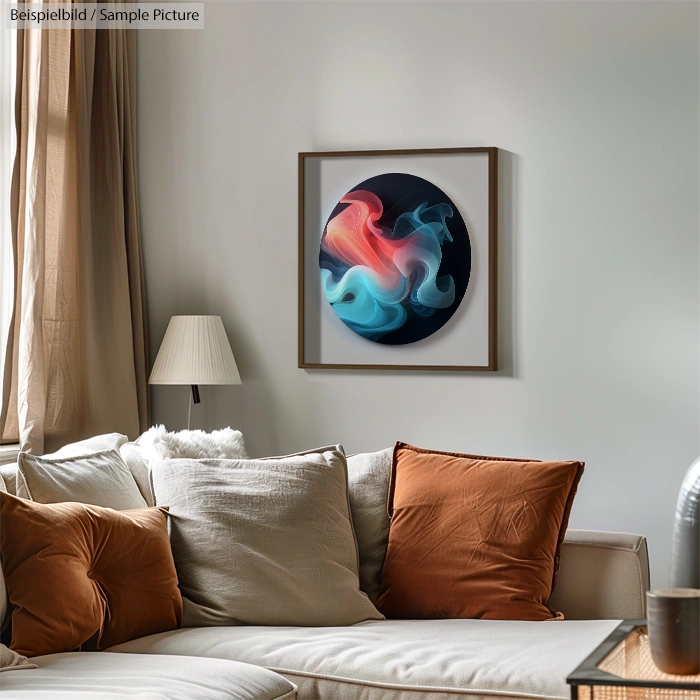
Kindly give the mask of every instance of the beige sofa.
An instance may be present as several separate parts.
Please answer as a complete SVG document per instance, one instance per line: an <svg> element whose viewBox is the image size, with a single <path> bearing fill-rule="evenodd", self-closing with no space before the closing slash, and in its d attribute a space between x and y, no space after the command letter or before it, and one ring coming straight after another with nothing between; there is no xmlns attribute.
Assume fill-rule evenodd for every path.
<svg viewBox="0 0 700 700"><path fill-rule="evenodd" d="M298 697L307 700L443 700L501 698L533 698L547 700L570 697L565 678L623 618L644 617L644 595L649 586L646 543L643 537L623 534L569 530L562 554L560 580L552 605L566 615L566 621L524 622L475 620L374 621L343 628L218 627L179 630L136 640L115 647L112 651L145 654L177 654L242 661L276 671L298 686Z"/></svg>
<svg viewBox="0 0 700 700"><path fill-rule="evenodd" d="M564 621L533 622L472 620L372 621L348 627L308 628L232 626L182 629L131 641L109 650L115 654L64 654L36 659L41 668L2 675L12 677L12 694L2 678L3 697L23 699L57 696L65 681L61 666L61 656L75 666L67 675L75 680L81 665L95 670L91 682L100 677L100 664L123 664L127 654L138 654L133 660L143 678L152 670L156 698L181 698L177 691L168 690L169 674L187 669L193 684L191 698L208 697L194 692L197 681L212 676L202 665L221 659L216 677L250 679L238 665L225 666L226 662L244 663L274 671L298 688L298 697L307 700L436 700L518 698L550 700L570 697L565 678L622 619L644 617L644 596L650 582L645 538L634 535L569 529L562 552L558 585L549 606L564 613ZM210 697L255 698L292 697L291 685L276 686L265 676L247 689L240 684L226 696L211 691ZM28 695L33 678L42 673L45 689L55 680L51 694ZM114 692L103 697L134 696L133 689L120 690L121 674L109 670ZM0 471L11 491L13 476L6 466ZM146 482L136 466L134 476L142 487ZM83 698L74 686L66 697ZM90 660L99 656L99 665ZM354 499L363 498L360 490Z"/></svg>

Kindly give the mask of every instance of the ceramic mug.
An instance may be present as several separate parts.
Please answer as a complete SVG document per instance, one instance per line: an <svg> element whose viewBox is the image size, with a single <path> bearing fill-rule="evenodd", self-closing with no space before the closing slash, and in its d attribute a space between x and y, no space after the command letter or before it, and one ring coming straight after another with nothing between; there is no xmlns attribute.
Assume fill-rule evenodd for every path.
<svg viewBox="0 0 700 700"><path fill-rule="evenodd" d="M700 674L700 589L686 588L655 589L647 593L647 624L652 658L657 667L663 672L676 675Z"/></svg>

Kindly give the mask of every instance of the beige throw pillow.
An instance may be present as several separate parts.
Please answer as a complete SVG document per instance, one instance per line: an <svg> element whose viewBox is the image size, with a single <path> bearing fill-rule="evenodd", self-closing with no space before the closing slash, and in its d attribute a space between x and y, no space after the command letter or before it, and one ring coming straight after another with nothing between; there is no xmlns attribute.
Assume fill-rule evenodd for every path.
<svg viewBox="0 0 700 700"><path fill-rule="evenodd" d="M52 458L40 457L21 452L18 458L18 472L17 495L41 503L77 502L121 510L143 508L148 507L131 473L116 449L84 455L60 458Z"/></svg>
<svg viewBox="0 0 700 700"><path fill-rule="evenodd" d="M96 436L72 443L67 444L54 453L42 455L43 459L54 459L85 455L114 449L119 450L122 445L128 441L128 436L118 433L109 433ZM17 478L17 463L0 465L0 483L5 485L3 490L11 494L27 498L26 491L19 492L20 485Z"/></svg>
<svg viewBox="0 0 700 700"><path fill-rule="evenodd" d="M129 469L136 482L140 492L150 507L155 505L150 479L150 470L148 464L143 458L141 452L141 448L137 442L129 442L122 445L119 449L120 455Z"/></svg>
<svg viewBox="0 0 700 700"><path fill-rule="evenodd" d="M13 670L32 669L38 668L37 664L30 662L27 657L19 654L11 650L3 644L0 644L0 672L4 672Z"/></svg>
<svg viewBox="0 0 700 700"><path fill-rule="evenodd" d="M78 456L111 450L119 450L120 446L128 441L128 436L118 433L108 433L95 436L71 443L65 445L53 453L42 455L45 459L71 457Z"/></svg>
<svg viewBox="0 0 700 700"><path fill-rule="evenodd" d="M285 457L248 460L169 460L150 463L156 503L170 506L171 543L184 603L184 626L228 625L341 626L382 617L359 587L357 550L348 505L346 459L341 447L337 446Z"/></svg>
<svg viewBox="0 0 700 700"><path fill-rule="evenodd" d="M388 514L388 494L392 467L393 447L376 452L356 454L348 457L348 483L351 512L358 546L360 587L368 596L373 603L377 600L381 586L382 569L388 544L390 520Z"/></svg>

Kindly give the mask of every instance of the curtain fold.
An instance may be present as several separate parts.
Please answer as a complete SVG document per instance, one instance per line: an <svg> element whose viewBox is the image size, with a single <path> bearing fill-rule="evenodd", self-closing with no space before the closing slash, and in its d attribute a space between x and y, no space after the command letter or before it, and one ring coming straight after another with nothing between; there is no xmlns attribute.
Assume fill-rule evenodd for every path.
<svg viewBox="0 0 700 700"><path fill-rule="evenodd" d="M11 201L16 298L8 345L0 426L3 442L19 441L22 448L35 454L50 452L67 443L99 433L117 431L134 438L148 426L147 364L148 358L143 271L138 214L135 130L135 30L108 29L100 30L19 30L16 99L17 144Z"/></svg>

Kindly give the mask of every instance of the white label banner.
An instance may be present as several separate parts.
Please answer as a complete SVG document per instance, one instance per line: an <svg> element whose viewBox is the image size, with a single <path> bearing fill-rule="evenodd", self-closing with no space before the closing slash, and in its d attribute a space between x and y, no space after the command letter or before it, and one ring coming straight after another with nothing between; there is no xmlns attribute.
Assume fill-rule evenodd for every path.
<svg viewBox="0 0 700 700"><path fill-rule="evenodd" d="M150 3L101 3L97 4L81 3L5 3L6 29L12 29L200 29L204 27L204 3Z"/></svg>

